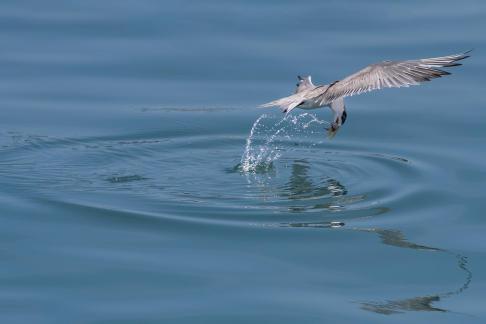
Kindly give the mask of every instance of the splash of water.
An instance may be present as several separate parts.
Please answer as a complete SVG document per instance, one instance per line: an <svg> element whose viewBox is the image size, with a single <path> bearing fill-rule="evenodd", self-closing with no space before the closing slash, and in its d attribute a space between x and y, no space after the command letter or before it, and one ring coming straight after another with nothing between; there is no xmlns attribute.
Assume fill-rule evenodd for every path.
<svg viewBox="0 0 486 324"><path fill-rule="evenodd" d="M316 134L321 136L326 127L320 126L324 124L328 126L329 122L317 118L314 114L305 113L298 115L287 115L275 122L275 116L263 114L255 121L247 138L244 152L240 164L242 171L247 172L268 171L272 166L274 161L280 158L285 150L289 148L288 142L302 144L302 140L298 143L298 135L305 137ZM313 146L323 141L309 143L308 146Z"/></svg>

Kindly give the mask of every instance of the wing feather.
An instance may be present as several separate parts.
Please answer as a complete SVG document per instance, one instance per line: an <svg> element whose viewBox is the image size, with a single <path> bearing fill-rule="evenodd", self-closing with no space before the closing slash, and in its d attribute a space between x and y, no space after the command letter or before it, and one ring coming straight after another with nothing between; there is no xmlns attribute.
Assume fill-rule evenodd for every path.
<svg viewBox="0 0 486 324"><path fill-rule="evenodd" d="M327 103L342 97L346 97L384 88L401 87L408 87L411 85L416 85L451 73L438 69L442 67L451 67L461 65L458 61L468 58L470 50L461 54L450 55L441 57L414 60L400 61L386 61L379 63L370 65L334 84L319 96L318 101L321 103Z"/></svg>

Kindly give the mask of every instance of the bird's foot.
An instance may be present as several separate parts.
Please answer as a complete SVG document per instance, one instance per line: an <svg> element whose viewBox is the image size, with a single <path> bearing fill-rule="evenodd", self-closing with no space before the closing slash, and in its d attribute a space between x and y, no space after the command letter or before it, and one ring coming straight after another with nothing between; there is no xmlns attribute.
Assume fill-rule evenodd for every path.
<svg viewBox="0 0 486 324"><path fill-rule="evenodd" d="M330 125L330 127L326 128L327 132L328 138L332 139L336 134L340 127L334 122L333 121Z"/></svg>

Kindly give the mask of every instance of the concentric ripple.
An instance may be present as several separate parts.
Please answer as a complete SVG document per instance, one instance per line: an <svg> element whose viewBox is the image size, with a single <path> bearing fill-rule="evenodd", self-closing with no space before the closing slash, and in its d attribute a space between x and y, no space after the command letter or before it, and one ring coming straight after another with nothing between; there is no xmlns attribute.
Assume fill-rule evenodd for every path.
<svg viewBox="0 0 486 324"><path fill-rule="evenodd" d="M325 139L326 122L311 114L280 117L264 114L254 122L249 134L218 129L184 132L183 128L99 137L61 138L12 132L0 134L0 185L16 195L68 212L81 210L83 215L95 214L98 219L133 221L137 223L162 224L164 229L187 232L191 227L198 230L190 233L200 233L202 224L211 234L214 229L239 226L246 234L268 229L278 229L278 234L289 230L303 238L302 229L343 228L339 231L350 233L374 233L384 245L436 253L435 258L457 257L457 266L463 273L462 283L450 289L437 289L428 294L394 295L385 290L386 298L362 298L354 301L364 310L382 314L392 314L407 311L445 311L434 304L443 299L457 295L469 287L473 274L467 267L467 259L459 254L409 241L401 231L388 229L378 222L388 216L401 215L390 211L417 197L427 196L426 179L428 174L439 175L442 169L407 156L393 155L366 142L345 142ZM377 282L382 280L383 274L377 276ZM215 127L224 127L219 123L214 123Z"/></svg>
<svg viewBox="0 0 486 324"><path fill-rule="evenodd" d="M323 136L325 123L310 113L283 119L264 115L256 122L249 137L244 134L217 134L168 137L156 132L107 137L79 138L56 138L13 133L2 134L2 156L0 160L0 172L2 180L18 187L27 194L51 201L60 201L86 205L95 204L103 195L110 196L114 204L105 208L160 215L190 216L194 220L222 222L227 223L289 226L308 222L343 221L386 213L395 201L416 190L412 183L420 176L420 169L405 157L393 156L351 144L336 145Z"/></svg>

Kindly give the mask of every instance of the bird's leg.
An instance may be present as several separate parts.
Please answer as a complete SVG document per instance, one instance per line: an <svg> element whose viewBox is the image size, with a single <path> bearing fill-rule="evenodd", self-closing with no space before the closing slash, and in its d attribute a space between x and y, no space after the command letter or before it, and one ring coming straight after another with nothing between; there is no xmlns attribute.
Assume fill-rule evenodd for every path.
<svg viewBox="0 0 486 324"><path fill-rule="evenodd" d="M333 131L337 131L345 122L347 118L347 115L346 110L343 110L342 113L336 113L334 119L332 123L331 121L331 125L330 129Z"/></svg>
<svg viewBox="0 0 486 324"><path fill-rule="evenodd" d="M336 134L340 127L345 123L347 116L347 114L345 110L343 110L341 114L337 113L335 114L334 119L330 124L330 125L331 126L326 129L328 132L328 136L329 138L333 138Z"/></svg>

